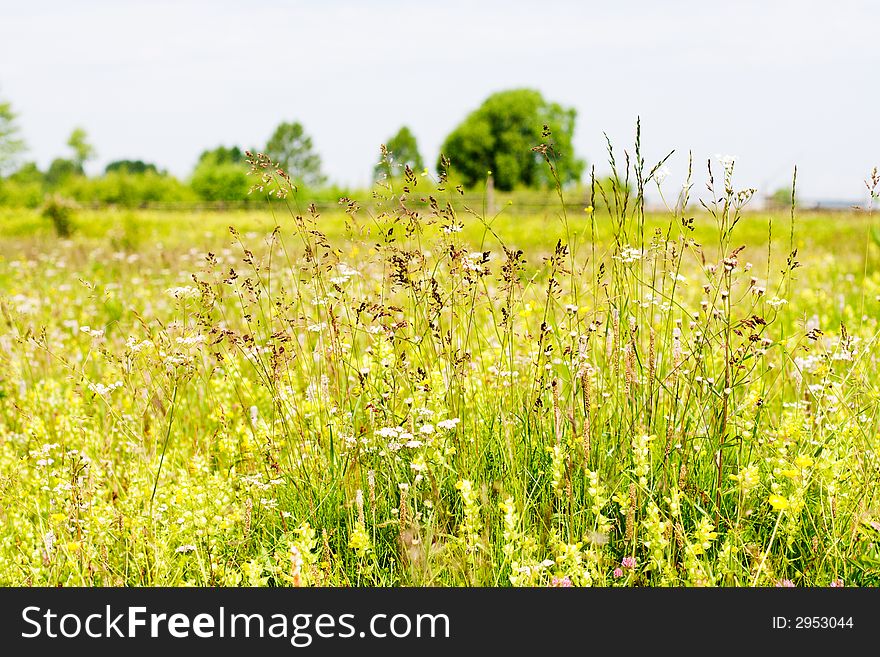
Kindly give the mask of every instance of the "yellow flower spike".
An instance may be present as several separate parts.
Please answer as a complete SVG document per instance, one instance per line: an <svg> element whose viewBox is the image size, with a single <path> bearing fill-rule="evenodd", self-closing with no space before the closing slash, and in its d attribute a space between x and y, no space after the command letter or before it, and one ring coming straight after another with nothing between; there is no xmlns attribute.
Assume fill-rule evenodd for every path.
<svg viewBox="0 0 880 657"><path fill-rule="evenodd" d="M359 554L359 556L364 556L370 548L370 539L363 524L358 522L355 527L350 536L349 542L348 546Z"/></svg>
<svg viewBox="0 0 880 657"><path fill-rule="evenodd" d="M789 508L790 506L789 500L785 497L777 494L771 494L768 500L772 507L777 511L781 511Z"/></svg>
<svg viewBox="0 0 880 657"><path fill-rule="evenodd" d="M792 469L786 469L784 470L780 470L779 473L782 476L794 479L799 474L798 470Z"/></svg>
<svg viewBox="0 0 880 657"><path fill-rule="evenodd" d="M814 460L808 456L804 455L799 455L795 460L795 465L801 468L808 468L814 465Z"/></svg>

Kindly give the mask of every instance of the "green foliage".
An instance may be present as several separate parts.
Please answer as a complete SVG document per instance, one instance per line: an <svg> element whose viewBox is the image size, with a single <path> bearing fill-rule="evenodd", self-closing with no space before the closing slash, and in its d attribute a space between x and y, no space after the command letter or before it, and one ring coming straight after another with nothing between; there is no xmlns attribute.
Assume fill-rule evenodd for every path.
<svg viewBox="0 0 880 657"><path fill-rule="evenodd" d="M75 176L68 179L59 188L60 192L84 204L117 205L127 207L136 207L151 203L169 203L195 201L197 197L193 190L176 178L151 171L141 174L130 174L121 169L97 178L87 178L83 176Z"/></svg>
<svg viewBox="0 0 880 657"><path fill-rule="evenodd" d="M6 179L17 183L33 183L42 184L44 181L44 174L40 170L35 162L27 162L20 167Z"/></svg>
<svg viewBox="0 0 880 657"><path fill-rule="evenodd" d="M409 166L415 173L424 169L424 162L418 148L416 137L407 126L403 126L394 136L390 138L384 146L381 161L374 167L374 180L385 178L391 178L402 175L405 167Z"/></svg>
<svg viewBox="0 0 880 657"><path fill-rule="evenodd" d="M306 134L301 123L297 122L289 123L284 121L276 129L268 141L264 150L265 154L281 167L296 183L308 187L317 187L323 185L326 179L321 170L321 158L314 149L311 137Z"/></svg>
<svg viewBox="0 0 880 657"><path fill-rule="evenodd" d="M86 132L82 127L77 127L72 132L66 144L73 150L73 161L79 173L82 174L85 162L94 158L96 152L94 148L88 141L88 137Z"/></svg>
<svg viewBox="0 0 880 657"><path fill-rule="evenodd" d="M19 129L16 123L17 114L12 110L10 102L0 102L0 177L13 168L17 162L19 156L26 148L25 142L19 137Z"/></svg>
<svg viewBox="0 0 880 657"><path fill-rule="evenodd" d="M44 176L35 163L29 162L22 166L14 173L4 180L0 179L0 205L35 208L42 202L44 194Z"/></svg>
<svg viewBox="0 0 880 657"><path fill-rule="evenodd" d="M247 176L247 172L242 168L233 164L214 165L204 164L197 167L191 180L191 188L202 200L211 201L238 201L247 199L250 183Z"/></svg>
<svg viewBox="0 0 880 657"><path fill-rule="evenodd" d="M0 205L36 208L42 203L46 192L54 192L84 205L113 205L125 207L140 207L153 203L181 203L197 201L199 197L190 186L171 176L157 171L155 166L138 160L132 161L124 160L108 165L109 172L100 177L90 178L79 174L75 161L57 158L51 164L46 174L42 173L34 163L28 163L0 183Z"/></svg>
<svg viewBox="0 0 880 657"><path fill-rule="evenodd" d="M227 147L222 145L212 149L203 151L199 157L197 166L204 164L218 165L231 164L239 165L244 167L246 162L245 154L241 148L237 146Z"/></svg>
<svg viewBox="0 0 880 657"><path fill-rule="evenodd" d="M248 170L243 150L237 146L228 147L221 145L216 148L204 151L200 156L190 182L190 187L199 199L212 202L222 202L247 200L251 182L247 174Z"/></svg>
<svg viewBox="0 0 880 657"><path fill-rule="evenodd" d="M45 175L45 181L48 188L55 189L69 180L74 177L82 175L82 171L75 161L63 158L55 158L51 163Z"/></svg>
<svg viewBox="0 0 880 657"><path fill-rule="evenodd" d="M467 187L473 187L492 173L497 190L508 191L520 186L531 187L553 187L554 181L544 161L544 155L532 149L543 144L549 145L548 155L554 163L560 183L564 185L580 180L586 164L575 156L572 141L577 111L545 100L537 90L518 89L495 93L465 119L444 141L441 151L451 162L453 171ZM547 136L542 133L543 126L547 126L551 134ZM437 168L443 169L442 156Z"/></svg>
<svg viewBox="0 0 880 657"><path fill-rule="evenodd" d="M54 194L47 197L41 209L41 215L45 218L50 220L57 236L60 238L68 238L74 233L74 216L78 207L75 202L59 194Z"/></svg>
<svg viewBox="0 0 880 657"><path fill-rule="evenodd" d="M125 159L113 161L105 167L105 173L124 172L131 174L143 174L148 172L159 173L156 165L139 160L132 160Z"/></svg>
<svg viewBox="0 0 880 657"><path fill-rule="evenodd" d="M15 585L333 585L426 585L769 586L790 580L799 586L878 585L877 374L876 324L859 318L877 316L880 271L865 271L863 240L872 219L865 213L810 216L797 224L804 267L790 289L782 269L788 250L768 247L768 214L743 215L731 243L714 220L715 205L694 214L693 231L681 225L692 213L647 214L642 226L630 204L626 214L572 215L568 227L541 217L496 218L488 235L483 217L375 208L304 216L275 234L276 218L263 211L234 214L80 211L75 238L29 259L37 233L6 241L0 262L1 338L9 346L0 362L0 509L0 580ZM36 213L0 211L5 226L36 228ZM229 224L239 244L214 260L229 243ZM124 421L126 440L108 440ZM814 314L822 332L803 325Z"/></svg>
<svg viewBox="0 0 880 657"><path fill-rule="evenodd" d="M781 187L772 193L767 199L768 205L773 208L781 208L790 207L792 203L792 191L790 187ZM794 202L795 206L799 205L797 197L795 197Z"/></svg>
<svg viewBox="0 0 880 657"><path fill-rule="evenodd" d="M236 164L211 164L206 163L198 165L194 172L190 184L192 189L200 199L207 201L239 201L247 199L250 185L246 170Z"/></svg>

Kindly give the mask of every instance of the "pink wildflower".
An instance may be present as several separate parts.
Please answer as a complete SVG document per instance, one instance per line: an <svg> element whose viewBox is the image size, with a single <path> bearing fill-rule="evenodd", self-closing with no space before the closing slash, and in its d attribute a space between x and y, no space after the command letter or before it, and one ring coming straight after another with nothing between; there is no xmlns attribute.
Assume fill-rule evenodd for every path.
<svg viewBox="0 0 880 657"><path fill-rule="evenodd" d="M619 567L614 569L613 573L613 577L615 578L619 578L623 576L623 570Z"/></svg>
<svg viewBox="0 0 880 657"><path fill-rule="evenodd" d="M635 568L637 564L636 557L628 556L623 558L621 563L622 567L630 570Z"/></svg>
<svg viewBox="0 0 880 657"><path fill-rule="evenodd" d="M561 578L553 577L551 583L551 587L572 587L572 583L568 575Z"/></svg>
<svg viewBox="0 0 880 657"><path fill-rule="evenodd" d="M784 587L786 588L795 587L795 584L789 579L784 579L776 582L776 587Z"/></svg>

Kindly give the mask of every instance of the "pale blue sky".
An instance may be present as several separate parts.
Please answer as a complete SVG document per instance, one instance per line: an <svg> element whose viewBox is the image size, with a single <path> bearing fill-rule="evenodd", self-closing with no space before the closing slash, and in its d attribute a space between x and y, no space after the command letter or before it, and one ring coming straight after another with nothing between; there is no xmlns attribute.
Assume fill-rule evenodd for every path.
<svg viewBox="0 0 880 657"><path fill-rule="evenodd" d="M652 159L676 148L667 184L671 192L682 181L688 148L700 162L719 153L736 155L739 182L765 190L788 184L795 163L804 197L860 199L865 195L863 180L880 159L880 86L880 2L852 0L711 2L706 0L610 2L356 2L98 1L0 2L0 97L12 101L30 149L29 157L44 165L64 151L66 138L75 125L86 128L99 154L92 171L117 158L143 158L185 176L202 150L222 143L261 147L279 120L300 120L312 135L331 179L344 184L366 184L381 143L403 123L412 126L428 162L434 163L442 138L492 91L529 86L580 112L575 142L580 155L605 170L603 130L622 148L631 142L636 115L642 115L644 152Z"/></svg>

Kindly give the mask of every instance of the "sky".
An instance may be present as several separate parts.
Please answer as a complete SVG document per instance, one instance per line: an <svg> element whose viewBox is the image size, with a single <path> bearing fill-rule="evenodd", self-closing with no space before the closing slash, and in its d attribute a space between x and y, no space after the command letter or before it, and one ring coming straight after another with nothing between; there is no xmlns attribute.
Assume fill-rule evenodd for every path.
<svg viewBox="0 0 880 657"><path fill-rule="evenodd" d="M737 185L767 192L790 184L793 166L798 166L798 190L803 199L865 199L864 180L880 161L880 46L880 3L875 0L795 1L634 0L629 2L361 1L112 1L94 0L29 2L0 0L0 99L11 101L29 148L27 157L43 166L66 151L65 142L74 126L85 128L98 156L86 169L96 174L114 158L144 159L185 178L202 150L222 144L261 148L279 121L301 121L312 138L331 180L341 185L366 186L381 145L405 123L414 131L427 162L434 164L444 137L491 93L526 86L578 112L574 148L601 173L607 171L604 133L621 153L632 148L636 118L641 117L643 152L649 164L673 150L663 194L674 198L684 178L689 150L698 164L697 181L703 183L706 159L735 155Z"/></svg>

